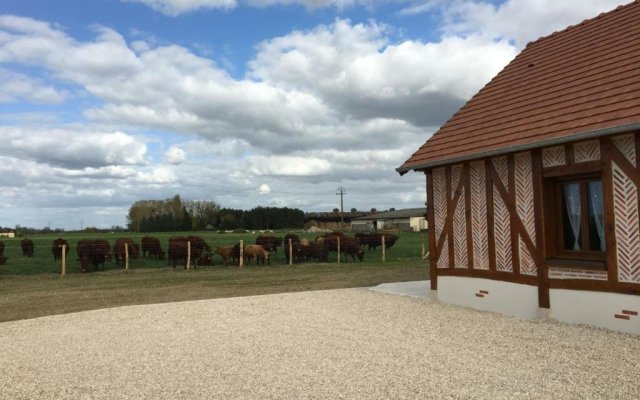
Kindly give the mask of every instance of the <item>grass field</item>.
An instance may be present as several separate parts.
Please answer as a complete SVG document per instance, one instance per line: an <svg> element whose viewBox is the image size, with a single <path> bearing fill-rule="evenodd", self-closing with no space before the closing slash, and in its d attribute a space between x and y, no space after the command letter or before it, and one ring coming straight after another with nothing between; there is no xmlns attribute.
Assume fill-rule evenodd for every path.
<svg viewBox="0 0 640 400"><path fill-rule="evenodd" d="M63 278L59 275L60 265L54 262L50 251L51 243L57 236L33 236L35 256L29 259L21 256L20 239L4 239L7 265L0 266L0 322L56 314L118 306L266 294L285 292L371 286L386 282L421 280L428 279L428 262L421 259L422 234L402 233L399 241L387 253L386 262L381 262L381 250L367 252L363 262L336 262L334 253L328 263L298 264L291 268L285 265L282 250L274 256L270 266L223 267L219 257L214 258L216 266L187 270L168 267L165 262L145 259L131 260L131 270L127 273L110 262L104 272L81 273L75 251L75 243L82 238L104 238L113 243L118 235L63 235L70 243L71 249L68 256L67 275ZM200 233L212 247L232 244L241 239L248 243L254 243L257 234L230 234ZM165 250L168 237L173 235L157 234ZM144 235L127 234L137 242ZM302 237L314 238L313 234L295 233ZM280 231L277 236L285 236Z"/></svg>

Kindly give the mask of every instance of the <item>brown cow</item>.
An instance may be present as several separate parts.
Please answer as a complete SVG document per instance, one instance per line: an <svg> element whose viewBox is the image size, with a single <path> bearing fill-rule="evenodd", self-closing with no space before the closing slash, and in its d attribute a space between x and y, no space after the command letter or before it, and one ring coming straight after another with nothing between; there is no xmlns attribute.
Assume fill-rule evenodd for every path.
<svg viewBox="0 0 640 400"><path fill-rule="evenodd" d="M255 245L261 245L266 251L277 253L277 248L283 243L283 239L279 237L261 235L256 238Z"/></svg>
<svg viewBox="0 0 640 400"><path fill-rule="evenodd" d="M4 265L7 259L8 258L4 257L4 252L5 246L3 242L1 240L0 242L0 265Z"/></svg>
<svg viewBox="0 0 640 400"><path fill-rule="evenodd" d="M233 259L232 254L233 256L233 246L216 246L218 247L214 248L213 253L216 254L220 255L223 260L223 264L226 266L228 265L228 261L231 257Z"/></svg>
<svg viewBox="0 0 640 400"><path fill-rule="evenodd" d="M105 264L109 251L109 244L106 240L100 239L90 240L87 239L83 240L79 240L76 249L82 272L88 272L90 264L95 270L104 269Z"/></svg>
<svg viewBox="0 0 640 400"><path fill-rule="evenodd" d="M261 263L260 264L264 265L266 259L268 264L270 264L269 257L269 252L260 245L254 245L246 245L244 248L244 256L246 261L253 260L256 264Z"/></svg>
<svg viewBox="0 0 640 400"><path fill-rule="evenodd" d="M211 250L210 246L206 242L202 237L196 236L189 236L185 239L190 243L191 259L197 260L203 255L208 255Z"/></svg>
<svg viewBox="0 0 640 400"><path fill-rule="evenodd" d="M340 246L340 252L345 254L345 260L347 255L351 256L354 263L356 255L361 262L363 259L364 253L357 242L352 238L342 235L339 240ZM327 252L332 252L330 251L338 252L338 236L329 237L325 237L323 241L324 246Z"/></svg>
<svg viewBox="0 0 640 400"><path fill-rule="evenodd" d="M62 247L65 246L65 256L68 255L70 247L67 241L61 238L60 238L53 240L53 241L51 250L54 258L54 261L60 260L62 257Z"/></svg>
<svg viewBox="0 0 640 400"><path fill-rule="evenodd" d="M32 240L28 239L23 239L21 242L21 247L23 256L28 257L33 257L34 253L34 244Z"/></svg>
<svg viewBox="0 0 640 400"><path fill-rule="evenodd" d="M164 258L164 252L161 247L160 240L156 237L145 236L141 239L141 243L142 253L143 257L148 256L150 258L161 260Z"/></svg>
<svg viewBox="0 0 640 400"><path fill-rule="evenodd" d="M125 263L127 252L130 259L137 259L139 255L139 245L133 242L133 240L129 238L117 238L114 245L113 252L115 260L116 266L125 265ZM126 251L125 248L125 243L126 245Z"/></svg>
<svg viewBox="0 0 640 400"><path fill-rule="evenodd" d="M184 264L184 268L186 269L187 250L187 244L188 240L184 237L171 237L168 243L168 247L167 262L175 268L177 264L182 263Z"/></svg>

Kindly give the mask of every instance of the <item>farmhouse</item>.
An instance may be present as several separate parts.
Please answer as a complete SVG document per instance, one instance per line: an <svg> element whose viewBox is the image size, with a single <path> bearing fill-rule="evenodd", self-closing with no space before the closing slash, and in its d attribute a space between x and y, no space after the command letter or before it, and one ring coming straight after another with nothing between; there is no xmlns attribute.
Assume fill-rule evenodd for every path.
<svg viewBox="0 0 640 400"><path fill-rule="evenodd" d="M428 205L431 287L438 300L528 318L549 317L573 323L585 323L622 331L640 333L640 104L640 2L636 1L531 43L396 170L402 174L412 170L425 173Z"/></svg>
<svg viewBox="0 0 640 400"><path fill-rule="evenodd" d="M370 231L382 229L395 229L405 231L418 231L427 229L426 214L426 208L414 208L398 210L376 213L351 220L351 230L357 232Z"/></svg>

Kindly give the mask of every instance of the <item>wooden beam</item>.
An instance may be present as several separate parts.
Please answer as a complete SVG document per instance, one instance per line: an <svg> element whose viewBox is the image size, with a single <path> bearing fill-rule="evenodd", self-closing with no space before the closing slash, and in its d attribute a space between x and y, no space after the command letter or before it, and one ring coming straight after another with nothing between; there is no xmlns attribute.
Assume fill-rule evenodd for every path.
<svg viewBox="0 0 640 400"><path fill-rule="evenodd" d="M470 167L470 163L465 163L463 169L462 179L464 180L465 202L466 235L467 252L467 256L468 268L473 269L474 265L473 242L472 215L471 217L471 190Z"/></svg>
<svg viewBox="0 0 640 400"><path fill-rule="evenodd" d="M552 177L556 177L570 175L574 175L590 173L597 173L602 171L602 163L599 161L588 161L590 162L585 162L569 165L544 168L543 173L543 177L547 178Z"/></svg>
<svg viewBox="0 0 640 400"><path fill-rule="evenodd" d="M573 144L569 143L570 144L565 144L564 149L565 147L565 161L566 165L574 165L575 161L574 156L574 151Z"/></svg>
<svg viewBox="0 0 640 400"><path fill-rule="evenodd" d="M452 189L452 166L447 166L445 170L446 176L446 185L447 207L447 217L448 221L447 232L449 239L447 242L448 246L448 253L449 255L448 260L449 264L449 268L454 268L455 257L453 224L453 218L455 211L455 207L454 202L451 195Z"/></svg>
<svg viewBox="0 0 640 400"><path fill-rule="evenodd" d="M631 179L636 187L640 187L640 173L637 169L624 155L617 147L612 145L610 148L610 154L611 160L615 162L618 167Z"/></svg>
<svg viewBox="0 0 640 400"><path fill-rule="evenodd" d="M434 206L433 179L432 170L425 171L426 181L427 200L426 204L427 208L428 232L429 244L429 260L430 280L431 290L437 290L437 268L436 245L435 229Z"/></svg>
<svg viewBox="0 0 640 400"><path fill-rule="evenodd" d="M618 279L618 271L615 238L615 217L613 199L612 155L614 147L609 138L600 138L601 159L603 170L602 176L605 231L606 249L606 257L608 280L611 284L615 284Z"/></svg>
<svg viewBox="0 0 640 400"><path fill-rule="evenodd" d="M546 251L545 244L545 236L543 194L542 163L540 148L532 151L532 172L534 203L536 252L531 254L536 264L538 283L538 300L540 308L550 308L550 299L549 286L548 269L545 260L545 255Z"/></svg>
<svg viewBox="0 0 640 400"><path fill-rule="evenodd" d="M535 246L528 233L524 224L518 215L515 206L515 204L512 200L511 196L502 183L493 165L490 165L490 171L494 182L494 186L498 191L510 214L511 220L514 223L530 253L534 255L537 251Z"/></svg>
<svg viewBox="0 0 640 400"><path fill-rule="evenodd" d="M437 241L437 258L438 260L442 250L443 243L447 236L451 238L450 234L453 228L453 213L449 211L449 198L447 198L447 212L444 225L440 236ZM462 178L456 188L455 193L451 202L454 212L459 200L462 192L463 182ZM448 187L450 191L450 182L449 180ZM447 193L447 197L450 195Z"/></svg>

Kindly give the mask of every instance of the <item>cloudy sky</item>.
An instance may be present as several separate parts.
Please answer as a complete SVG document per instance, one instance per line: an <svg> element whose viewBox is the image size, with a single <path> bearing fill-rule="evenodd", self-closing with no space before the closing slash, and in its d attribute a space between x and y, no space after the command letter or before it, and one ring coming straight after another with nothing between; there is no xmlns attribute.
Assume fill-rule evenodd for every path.
<svg viewBox="0 0 640 400"><path fill-rule="evenodd" d="M338 186L346 188L345 209L421 207L425 201L424 178L414 172L401 177L394 170L467 100L510 61L527 42L613 8L626 0L83 0L1 0L0 11L0 226L58 227L71 229L125 225L128 207L139 199L164 199L177 194L192 200L213 200L226 207L249 209L259 205L296 207L308 211L327 211L339 206Z"/></svg>

